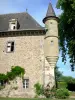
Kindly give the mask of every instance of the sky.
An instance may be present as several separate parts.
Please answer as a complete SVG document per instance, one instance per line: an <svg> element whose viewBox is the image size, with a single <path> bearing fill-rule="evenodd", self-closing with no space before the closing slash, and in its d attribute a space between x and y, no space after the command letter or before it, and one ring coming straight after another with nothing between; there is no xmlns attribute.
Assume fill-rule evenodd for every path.
<svg viewBox="0 0 75 100"><path fill-rule="evenodd" d="M26 8L27 10L27 12L35 19L36 19L37 22L41 24L40 25L44 26L43 22L42 21L46 14L48 8L48 4L51 2L53 6L55 12L58 17L60 15L62 11L56 8L56 6L57 0L0 0L0 14L15 13L22 12L26 12ZM57 63L57 67L58 66L60 71L63 72L63 75L75 77L75 72L72 72L71 70L68 55L67 58L67 62L64 66L64 63L62 63L61 52L59 55L59 59Z"/></svg>

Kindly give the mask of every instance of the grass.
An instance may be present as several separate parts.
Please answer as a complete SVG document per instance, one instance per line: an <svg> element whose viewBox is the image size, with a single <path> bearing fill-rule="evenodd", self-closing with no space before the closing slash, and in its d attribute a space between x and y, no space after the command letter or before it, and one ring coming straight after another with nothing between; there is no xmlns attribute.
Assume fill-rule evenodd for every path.
<svg viewBox="0 0 75 100"><path fill-rule="evenodd" d="M62 99L53 99L49 98L51 99L39 98L4 98L0 97L0 100L75 100L75 98ZM70 92L70 96L75 96L75 92Z"/></svg>
<svg viewBox="0 0 75 100"><path fill-rule="evenodd" d="M72 99L46 99L34 98L30 99L32 98L0 98L0 100L75 100L75 99L70 98Z"/></svg>

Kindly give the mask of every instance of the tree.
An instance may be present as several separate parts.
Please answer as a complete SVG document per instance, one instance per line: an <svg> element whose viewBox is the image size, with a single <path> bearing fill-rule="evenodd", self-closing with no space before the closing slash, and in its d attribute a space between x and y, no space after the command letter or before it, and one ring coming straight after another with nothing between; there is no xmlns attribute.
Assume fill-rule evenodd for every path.
<svg viewBox="0 0 75 100"><path fill-rule="evenodd" d="M71 65L74 66L75 64L75 0L58 0L57 4L57 8L62 10L62 13L59 17L59 31L60 45L60 49L62 52L62 62L63 60L66 64L66 57L67 53L69 56Z"/></svg>
<svg viewBox="0 0 75 100"><path fill-rule="evenodd" d="M58 69L59 67L56 66L55 69L55 76L56 88L58 88L58 81L61 80L62 74Z"/></svg>

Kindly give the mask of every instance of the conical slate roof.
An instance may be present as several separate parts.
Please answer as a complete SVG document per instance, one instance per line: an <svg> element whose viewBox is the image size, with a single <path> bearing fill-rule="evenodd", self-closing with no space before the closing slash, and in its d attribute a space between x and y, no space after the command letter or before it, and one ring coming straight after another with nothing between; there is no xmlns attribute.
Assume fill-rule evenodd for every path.
<svg viewBox="0 0 75 100"><path fill-rule="evenodd" d="M47 12L46 17L52 16L56 16L53 8L51 3L50 2L48 8Z"/></svg>
<svg viewBox="0 0 75 100"><path fill-rule="evenodd" d="M53 18L58 19L58 17L56 17L54 10L51 3L49 3L49 4L46 16L43 20L43 22L44 24L46 20L50 18Z"/></svg>

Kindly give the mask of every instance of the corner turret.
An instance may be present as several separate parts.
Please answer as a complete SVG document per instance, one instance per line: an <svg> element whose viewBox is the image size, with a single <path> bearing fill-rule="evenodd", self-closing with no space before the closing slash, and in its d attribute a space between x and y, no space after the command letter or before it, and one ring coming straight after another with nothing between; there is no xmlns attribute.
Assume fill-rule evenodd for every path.
<svg viewBox="0 0 75 100"><path fill-rule="evenodd" d="M58 17L56 17L54 10L51 3L49 3L49 4L46 16L43 20L43 22L45 25L46 30L46 34L44 40L44 54L46 59L49 64L50 70L46 71L45 69L45 73L48 73L46 74L48 75L45 74L45 86L50 83L50 78L52 81L52 85L51 86L52 88L54 84L55 86L55 80L54 69L56 65L58 58L59 51L58 48ZM48 77L49 75L49 79Z"/></svg>

